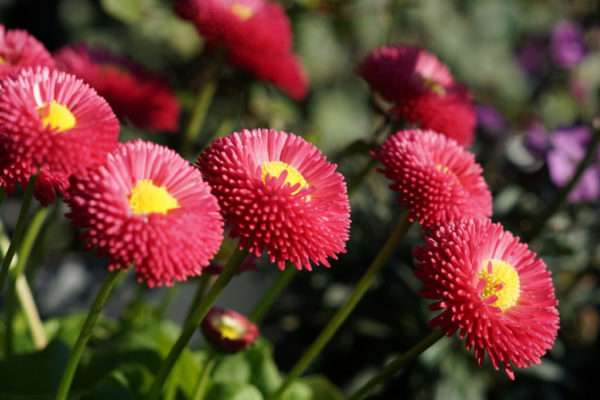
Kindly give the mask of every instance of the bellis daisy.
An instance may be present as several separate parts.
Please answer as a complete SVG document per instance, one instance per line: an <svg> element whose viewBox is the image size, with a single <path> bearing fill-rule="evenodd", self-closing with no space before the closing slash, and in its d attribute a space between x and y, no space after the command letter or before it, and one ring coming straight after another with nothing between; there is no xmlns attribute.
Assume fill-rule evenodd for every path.
<svg viewBox="0 0 600 400"><path fill-rule="evenodd" d="M400 203L408 209L411 222L417 220L423 227L427 228L456 219L466 217L490 217L492 210L492 197L482 176L482 169L475 161L473 155L460 146L453 140L431 131L408 130L400 131L387 139L383 145L374 151L373 156L385 166L379 171L393 181L391 188L398 193Z"/></svg>
<svg viewBox="0 0 600 400"><path fill-rule="evenodd" d="M69 218L83 230L83 238L90 248L94 247L110 260L109 269L124 269L134 264L138 281L144 281L149 287L170 285L175 281L183 281L192 276L200 275L218 249L222 240L222 222L217 201L197 170L172 150L149 142L134 141L122 144L108 156L106 163L85 175L74 178L68 201L71 208Z"/></svg>
<svg viewBox="0 0 600 400"><path fill-rule="evenodd" d="M254 74L260 79L271 82L294 99L302 99L307 94L308 82L302 66L292 52L292 34L289 19L280 5L264 0L178 0L175 4L175 8L179 15L193 22L200 33L205 39L209 48L224 48L231 64Z"/></svg>
<svg viewBox="0 0 600 400"><path fill-rule="evenodd" d="M318 149L298 136L273 130L258 129L237 132L213 142L198 160L198 165L219 201L226 223L231 229L231 237L238 237L242 246L258 257L265 251L271 261L283 269L287 260L299 267L311 270L311 263L329 265L328 258L345 251L345 244L348 238L349 221L349 203L343 176L336 171L336 166L328 162Z"/></svg>
<svg viewBox="0 0 600 400"><path fill-rule="evenodd" d="M553 346L559 325L559 318L551 275L543 261L515 236L503 230L502 226L485 219L457 221L440 227L427 238L425 244L415 250L416 275L423 283L422 296L436 300L431 308L442 312L429 323L434 327L444 330L449 336L458 331L468 349L472 349L479 364L483 363L486 352L495 369L502 367L510 378L514 379L513 367L524 368L541 362L540 358Z"/></svg>
<svg viewBox="0 0 600 400"><path fill-rule="evenodd" d="M51 56L45 48L39 41L24 30L8 30L0 23L0 79L16 74L22 68L26 67L41 66L54 67L54 62Z"/></svg>
<svg viewBox="0 0 600 400"><path fill-rule="evenodd" d="M378 47L367 55L359 67L359 72L362 77L371 86L372 90L380 94L388 101L394 103L429 91L442 92L455 83L448 68L434 55L418 47L400 44Z"/></svg>
<svg viewBox="0 0 600 400"><path fill-rule="evenodd" d="M258 336L259 332L258 327L243 315L232 310L224 309L213 307L208 313L202 322L201 327L203 333L208 342L221 351L229 353L235 353L243 350L252 344Z"/></svg>
<svg viewBox="0 0 600 400"><path fill-rule="evenodd" d="M10 190L17 184L23 184L34 174L39 173L36 185L36 197L44 203L51 202L55 196L55 190L62 193L68 185L69 176L101 163L105 160L107 154L114 149L117 143L119 128L118 121L107 103L91 88L73 75L39 67L34 69L26 68L13 78L6 78L0 84L0 184Z"/></svg>
<svg viewBox="0 0 600 400"><path fill-rule="evenodd" d="M180 106L173 91L165 79L126 58L112 53L104 49L93 49L83 45L75 45L61 49L55 56L57 67L65 71L76 75L96 89L99 94L105 98L119 117L124 120L129 121L139 128L152 131L161 131L174 132L178 130Z"/></svg>

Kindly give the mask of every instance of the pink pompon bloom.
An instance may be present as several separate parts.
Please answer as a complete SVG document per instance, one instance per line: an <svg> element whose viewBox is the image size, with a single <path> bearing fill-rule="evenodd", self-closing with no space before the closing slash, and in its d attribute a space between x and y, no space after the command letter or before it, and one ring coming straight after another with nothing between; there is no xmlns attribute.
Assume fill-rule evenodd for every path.
<svg viewBox="0 0 600 400"><path fill-rule="evenodd" d="M227 353L237 353L249 347L257 338L259 334L258 327L243 315L237 312L232 310L213 307L208 313L202 322L201 327L203 333L208 342L216 348Z"/></svg>
<svg viewBox="0 0 600 400"><path fill-rule="evenodd" d="M476 360L481 366L487 353L496 371L502 367L510 379L514 379L513 367L524 368L541 362L540 358L553 346L559 325L558 302L555 296L551 275L543 261L515 236L503 230L502 226L485 219L456 221L440 227L426 238L425 244L415 249L416 275L423 283L422 296L436 301L430 308L442 312L429 322L432 327L442 329L449 337L458 331L468 350L473 349Z"/></svg>
<svg viewBox="0 0 600 400"><path fill-rule="evenodd" d="M390 187L399 194L399 202L409 210L409 218L413 221L417 220L425 229L463 217L490 217L492 212L492 197L482 176L482 168L476 163L474 156L451 139L431 131L406 130L400 131L388 138L382 146L374 151L373 155L385 168L378 170L393 182Z"/></svg>
<svg viewBox="0 0 600 400"><path fill-rule="evenodd" d="M213 142L199 158L198 165L219 201L226 223L231 229L230 236L240 239L240 246L258 257L265 251L271 261L283 269L288 260L299 269L311 270L311 262L329 267L328 257L336 259L338 253L345 252L350 220L348 196L343 176L336 171L336 165L329 163L316 147L295 135L273 130L257 129L237 132Z"/></svg>
<svg viewBox="0 0 600 400"><path fill-rule="evenodd" d="M292 33L289 19L280 5L264 0L176 0L175 9L179 15L195 24L196 28L205 39L209 48L224 48L230 63L257 76L258 78L272 83L292 98L299 100L305 97L308 91L308 81L302 66L292 51Z"/></svg>
<svg viewBox="0 0 600 400"><path fill-rule="evenodd" d="M463 146L468 146L473 143L476 124L476 114L470 93L463 86L455 85L442 92L427 92L399 102L393 107L392 112L404 120L417 125L424 130L433 130L455 140Z"/></svg>
<svg viewBox="0 0 600 400"><path fill-rule="evenodd" d="M54 67L54 61L49 53L39 41L24 30L8 30L0 23L0 79L13 75L22 68L26 67L41 66Z"/></svg>
<svg viewBox="0 0 600 400"><path fill-rule="evenodd" d="M177 132L179 125L180 104L173 90L164 78L125 57L114 54L105 49L91 48L84 45L72 45L58 51L55 56L57 67L67 72L75 74L97 90L99 94L105 98L121 120L129 121L138 128L151 131Z"/></svg>
<svg viewBox="0 0 600 400"><path fill-rule="evenodd" d="M434 55L418 47L401 44L378 47L367 55L359 67L359 74L370 86L372 90L378 93L386 100L393 103L428 92L442 92L455 83L448 68Z"/></svg>
<svg viewBox="0 0 600 400"><path fill-rule="evenodd" d="M138 282L145 282L148 287L172 285L174 281L185 281L189 277L200 275L220 246L223 236L222 220L216 198L210 192L210 188L195 168L171 149L152 143L137 140L120 144L114 152L109 155L105 164L73 180L68 201L72 211L67 215L74 224L83 230L82 235L88 248L96 248L100 254L109 258L109 270L124 269L134 265Z"/></svg>
<svg viewBox="0 0 600 400"><path fill-rule="evenodd" d="M106 155L116 147L119 133L119 124L109 105L91 88L81 80L72 75L43 67L25 68L16 76L7 78L0 82L0 185L10 191L18 184L25 184L33 174L38 174L36 185L36 197L44 204L52 202L57 193L62 194L68 186L69 176L104 162Z"/></svg>

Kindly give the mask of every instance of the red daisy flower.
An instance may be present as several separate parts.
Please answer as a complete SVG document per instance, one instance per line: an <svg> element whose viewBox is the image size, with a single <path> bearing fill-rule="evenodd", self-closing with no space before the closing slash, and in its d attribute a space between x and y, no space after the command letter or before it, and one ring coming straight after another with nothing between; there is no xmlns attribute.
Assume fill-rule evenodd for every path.
<svg viewBox="0 0 600 400"><path fill-rule="evenodd" d="M258 336L259 332L258 327L243 315L232 310L225 310L214 306L208 313L202 322L201 327L203 333L208 342L220 350L229 353L234 353L242 351L253 343Z"/></svg>
<svg viewBox="0 0 600 400"><path fill-rule="evenodd" d="M23 184L34 174L39 172L36 188L36 197L45 204L53 201L56 191L62 194L68 185L69 176L104 162L107 154L115 148L118 139L119 125L108 104L91 88L73 75L40 67L34 69L24 68L17 76L4 79L0 84L0 185L11 191L16 184Z"/></svg>
<svg viewBox="0 0 600 400"><path fill-rule="evenodd" d="M84 175L73 178L68 201L72 211L67 215L75 225L83 229L83 237L88 248L95 248L110 259L109 270L124 269L134 264L138 281L144 282L150 287L170 285L175 281L185 281L188 277L200 275L218 249L223 237L222 222L217 201L197 170L171 149L155 144L138 140L119 145L115 151L109 155L105 164Z"/></svg>
<svg viewBox="0 0 600 400"><path fill-rule="evenodd" d="M51 56L42 44L32 36L23 30L8 30L0 23L0 80L16 73L22 68L26 67L41 66L54 67L54 62Z"/></svg>
<svg viewBox="0 0 600 400"><path fill-rule="evenodd" d="M476 115L471 96L465 88L459 85L455 85L442 92L427 92L420 95L405 99L394 106L392 112L407 121L416 124L422 129L433 130L453 139L463 146L468 146L473 142L476 123Z"/></svg>
<svg viewBox="0 0 600 400"><path fill-rule="evenodd" d="M458 330L468 349L473 349L477 361L481 365L487 353L495 369L501 365L508 376L514 380L513 367L524 368L541 362L540 358L553 346L559 325L559 315L551 275L543 261L515 236L503 230L502 226L485 219L459 221L440 227L426 239L426 244L415 249L416 275L423 283L422 296L436 300L431 309L443 311L429 323L433 327L443 329L449 336Z"/></svg>
<svg viewBox="0 0 600 400"><path fill-rule="evenodd" d="M482 176L482 168L474 161L474 156L451 139L431 131L407 130L400 131L388 138L384 144L374 152L373 156L385 166L379 171L393 181L391 189L399 193L399 202L409 210L409 218L413 221L418 220L423 227L427 228L464 217L490 217L492 212L492 197Z"/></svg>
<svg viewBox="0 0 600 400"><path fill-rule="evenodd" d="M389 46L382 46L372 51L364 60L359 67L359 72L362 77L371 86L372 90L380 94L387 100L394 103L427 92L442 92L455 83L448 68L434 55L420 48L407 45L398 44Z"/></svg>
<svg viewBox="0 0 600 400"><path fill-rule="evenodd" d="M180 107L176 96L165 79L139 65L125 57L119 56L104 49L93 49L83 45L76 45L63 48L55 56L58 67L67 72L75 74L96 89L109 103L115 112L121 119L130 121L136 126L144 130L174 132L178 131Z"/></svg>
<svg viewBox="0 0 600 400"><path fill-rule="evenodd" d="M198 160L199 167L219 201L226 223L231 227L231 237L239 237L241 246L259 257L265 250L271 261L283 269L287 260L297 266L311 271L311 262L329 267L328 256L336 260L336 254L344 252L349 230L349 203L343 176L336 171L336 166L328 162L318 149L298 136L272 130L259 129L250 131L245 130L214 141Z"/></svg>
<svg viewBox="0 0 600 400"><path fill-rule="evenodd" d="M222 47L226 49L229 61L234 65L255 74L259 79L271 82L295 100L305 98L308 88L308 82L302 66L292 52L292 34L289 20L280 5L263 0L178 0L175 5L176 11L184 18L193 22L200 33L206 39L208 46L213 48Z"/></svg>

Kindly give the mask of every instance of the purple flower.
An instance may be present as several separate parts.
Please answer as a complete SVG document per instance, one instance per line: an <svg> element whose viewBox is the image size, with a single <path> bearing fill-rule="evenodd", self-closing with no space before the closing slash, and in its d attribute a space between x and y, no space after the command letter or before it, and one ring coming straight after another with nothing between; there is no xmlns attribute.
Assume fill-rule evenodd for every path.
<svg viewBox="0 0 600 400"><path fill-rule="evenodd" d="M568 68L575 66L582 60L585 55L586 51L584 40L583 32L578 24L568 21L563 21L555 25L552 33L551 44L551 50L554 61L561 67Z"/></svg>
<svg viewBox="0 0 600 400"><path fill-rule="evenodd" d="M478 125L486 132L494 136L501 136L506 128L506 121L502 114L501 114L494 108L489 106L481 105L477 105L476 109Z"/></svg>
<svg viewBox="0 0 600 400"><path fill-rule="evenodd" d="M584 156L586 151L586 147L589 142L591 137L590 130L586 127L573 127L555 131L551 138L552 147L547 156L547 163L552 181L559 187L565 186L575 172L577 166ZM597 161L585 171L580 181L570 194L569 199L570 202L592 201L600 197L600 157Z"/></svg>
<svg viewBox="0 0 600 400"><path fill-rule="evenodd" d="M549 134L542 123L538 121L532 121L527 129L525 139L525 146L532 154L536 156L541 157L545 156L551 144Z"/></svg>
<svg viewBox="0 0 600 400"><path fill-rule="evenodd" d="M527 40L523 46L518 50L517 59L520 66L527 74L534 75L538 73L544 64L546 55L546 46L543 40L537 38Z"/></svg>

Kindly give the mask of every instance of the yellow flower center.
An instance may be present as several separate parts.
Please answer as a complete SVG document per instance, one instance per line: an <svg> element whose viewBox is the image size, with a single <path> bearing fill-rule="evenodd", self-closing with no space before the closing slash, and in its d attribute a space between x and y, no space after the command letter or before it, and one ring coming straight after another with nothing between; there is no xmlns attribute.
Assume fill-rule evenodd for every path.
<svg viewBox="0 0 600 400"><path fill-rule="evenodd" d="M166 214L171 210L179 208L180 206L176 198L171 195L164 187L155 185L150 179L144 179L138 181L134 188L133 188L129 197L129 204L132 211L135 215L144 215L154 213Z"/></svg>
<svg viewBox="0 0 600 400"><path fill-rule="evenodd" d="M214 326L220 333L222 337L228 339L233 340L238 339L243 336L245 332L245 328L241 325L233 318L226 315L223 315L214 317L212 321Z"/></svg>
<svg viewBox="0 0 600 400"><path fill-rule="evenodd" d="M478 277L486 283L481 293L481 298L485 299L491 296L495 296L496 300L492 303L492 306L500 308L503 312L516 305L520 295L520 281L518 273L512 265L504 261L496 259L488 259L483 261L483 265Z"/></svg>
<svg viewBox="0 0 600 400"><path fill-rule="evenodd" d="M0 56L0 65L2 65L6 63L6 59L5 61L4 57Z"/></svg>
<svg viewBox="0 0 600 400"><path fill-rule="evenodd" d="M308 187L308 183L302 175L297 169L286 163L281 161L270 161L262 164L261 169L261 177L264 184L268 175L269 176L277 178L285 171L288 173L285 179L285 184L292 186L299 184L299 187L292 194L297 194L301 190Z"/></svg>
<svg viewBox="0 0 600 400"><path fill-rule="evenodd" d="M446 91L442 84L430 78L424 77L422 77L422 81L425 87L437 94L442 96L445 95Z"/></svg>
<svg viewBox="0 0 600 400"><path fill-rule="evenodd" d="M254 12L252 8L249 6L244 4L238 3L234 3L230 8L231 12L234 14L243 21L245 21L249 19L253 16Z"/></svg>
<svg viewBox="0 0 600 400"><path fill-rule="evenodd" d="M49 127L58 132L63 132L73 128L76 124L76 119L72 112L67 107L52 100L52 101L37 108L38 113L42 120L42 125L45 129Z"/></svg>

